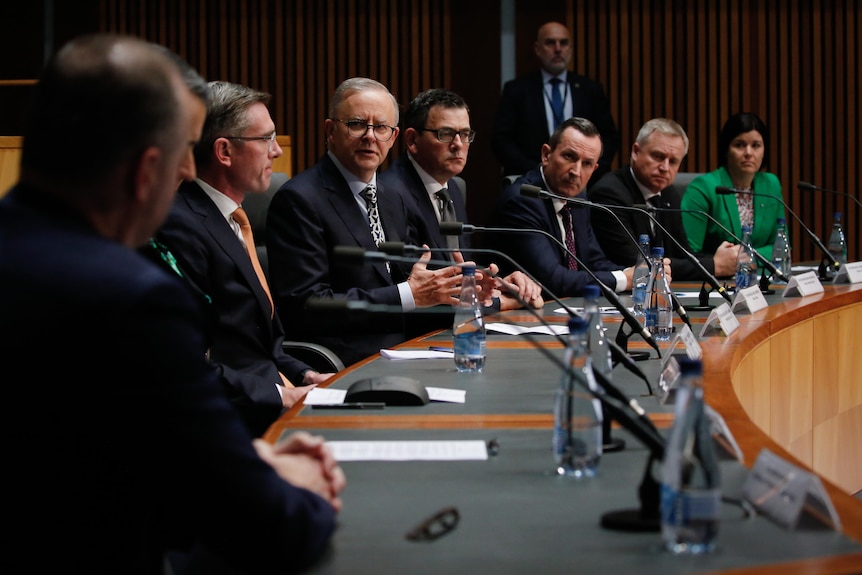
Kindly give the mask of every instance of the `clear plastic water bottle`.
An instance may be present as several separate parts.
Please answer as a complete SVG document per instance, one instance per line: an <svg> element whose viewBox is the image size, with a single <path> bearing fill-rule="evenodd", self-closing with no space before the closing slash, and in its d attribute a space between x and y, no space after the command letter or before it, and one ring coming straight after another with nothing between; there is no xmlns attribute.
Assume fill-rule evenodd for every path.
<svg viewBox="0 0 862 575"><path fill-rule="evenodd" d="M462 272L463 276L459 301L454 307L454 320L453 324L454 344L454 358L456 367L459 372L481 372L484 367L486 355L486 332L484 322L482 305L478 297L475 278L475 266L462 266Z"/></svg>
<svg viewBox="0 0 862 575"><path fill-rule="evenodd" d="M651 252L649 235L642 233L639 237L639 243L642 254L639 251L633 273L633 287L632 292L633 310L633 314L637 316L641 316L645 315L645 307L646 289L649 279L651 267L648 259ZM643 254L647 255L646 259Z"/></svg>
<svg viewBox="0 0 862 575"><path fill-rule="evenodd" d="M698 554L714 550L718 531L721 494L718 457L710 430L710 424L704 407L702 381L702 365L700 361L684 358L680 363L680 381L675 402L674 420L667 442L661 468L661 534L664 548L675 554Z"/></svg>
<svg viewBox="0 0 862 575"><path fill-rule="evenodd" d="M610 348L606 336L598 300L601 292L597 285L588 285L583 289L584 301L584 318L588 324L588 335L589 353L593 367L601 375L610 380L613 367L613 362Z"/></svg>
<svg viewBox="0 0 862 575"><path fill-rule="evenodd" d="M787 236L786 223L785 218L777 218L777 232L775 242L773 246L773 252L772 263L779 272L790 278L792 264L791 259L791 247ZM786 283L776 277L771 279L773 283Z"/></svg>
<svg viewBox="0 0 862 575"><path fill-rule="evenodd" d="M757 285L757 267L750 244L752 231L748 225L741 226L742 236L742 242L738 250L735 280L736 288L737 292L750 286Z"/></svg>
<svg viewBox="0 0 862 575"><path fill-rule="evenodd" d="M569 321L569 339L565 354L565 367L555 399L554 414L554 428L552 445L556 465L555 470L558 475L578 478L591 477L595 475L602 453L602 411L600 402L589 393L589 389L598 390L589 353L588 323L583 317L572 317Z"/></svg>
<svg viewBox="0 0 862 575"><path fill-rule="evenodd" d="M847 261L847 246L842 224L842 212L834 212L832 229L827 248L832 257L840 264L845 264ZM837 271L832 265L828 265L826 269L826 277L830 279L834 278Z"/></svg>
<svg viewBox="0 0 862 575"><path fill-rule="evenodd" d="M649 330L656 341L669 341L672 331L672 294L664 270L664 252L663 247L653 247L651 251L651 272L646 291L645 328Z"/></svg>

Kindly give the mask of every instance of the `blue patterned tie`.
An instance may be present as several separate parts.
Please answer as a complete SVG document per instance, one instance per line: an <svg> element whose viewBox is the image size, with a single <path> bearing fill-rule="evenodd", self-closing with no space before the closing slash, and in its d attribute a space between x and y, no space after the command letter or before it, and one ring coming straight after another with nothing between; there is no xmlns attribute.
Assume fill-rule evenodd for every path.
<svg viewBox="0 0 862 575"><path fill-rule="evenodd" d="M551 78L549 82L551 85L551 105L554 118L554 122L555 130L563 121L563 103L561 89L562 80L558 78Z"/></svg>

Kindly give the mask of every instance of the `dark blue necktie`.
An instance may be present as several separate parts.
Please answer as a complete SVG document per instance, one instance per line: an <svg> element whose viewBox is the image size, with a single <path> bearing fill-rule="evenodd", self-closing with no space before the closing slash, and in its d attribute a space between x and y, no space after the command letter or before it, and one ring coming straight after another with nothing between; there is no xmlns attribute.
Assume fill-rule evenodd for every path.
<svg viewBox="0 0 862 575"><path fill-rule="evenodd" d="M551 90L551 105L554 118L554 124L555 128L563 122L563 102L561 88L562 81L558 78L550 78Z"/></svg>

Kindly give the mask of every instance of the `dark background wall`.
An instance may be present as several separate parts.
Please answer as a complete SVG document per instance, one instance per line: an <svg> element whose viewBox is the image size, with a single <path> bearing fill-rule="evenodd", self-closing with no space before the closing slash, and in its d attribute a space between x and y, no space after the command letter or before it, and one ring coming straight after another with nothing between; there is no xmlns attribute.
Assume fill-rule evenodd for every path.
<svg viewBox="0 0 862 575"><path fill-rule="evenodd" d="M797 191L799 180L859 196L860 174L860 42L862 3L851 0L589 0L580 1L514 0L515 71L520 73L536 65L531 49L537 27L549 19L559 20L573 29L573 68L604 83L622 138L622 152L612 167L626 163L633 138L641 124L653 116L669 116L684 125L691 139L691 149L682 171L706 172L717 166L717 136L724 119L736 111L756 111L772 130L768 169L780 177L788 204L821 237L828 235L833 210L843 211L850 240L850 260L862 258L858 225L861 214L854 200L842 195ZM448 87L463 95L471 106L472 125L478 132L464 176L468 181L470 222L481 225L499 189L500 170L490 150L489 136L501 86L501 4L477 0L78 0L74 2L4 3L0 16L0 135L19 135L28 97L46 54L76 34L98 30L125 32L163 43L188 59L207 78L245 83L274 94L273 113L279 133L291 135L294 171L310 167L324 151L322 127L330 94L341 80L354 75L368 75L388 85L402 105L426 87ZM796 221L790 220L795 260L814 259L818 254ZM58 154L65 145L74 145L74 135L58 135Z"/></svg>

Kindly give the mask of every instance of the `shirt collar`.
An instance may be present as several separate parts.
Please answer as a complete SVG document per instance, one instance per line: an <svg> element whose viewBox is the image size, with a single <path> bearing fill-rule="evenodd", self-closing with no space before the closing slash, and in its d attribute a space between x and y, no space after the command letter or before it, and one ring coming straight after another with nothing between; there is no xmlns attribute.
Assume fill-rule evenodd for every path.
<svg viewBox="0 0 862 575"><path fill-rule="evenodd" d="M418 163L412 155L408 151L407 155L408 159L416 170L429 196L432 200L436 200L436 192L440 190L441 187L448 187L448 182L442 184L425 171Z"/></svg>
<svg viewBox="0 0 862 575"><path fill-rule="evenodd" d="M231 214L238 208L242 206L206 182L197 177L196 182L213 202L226 220L231 221Z"/></svg>
<svg viewBox="0 0 862 575"><path fill-rule="evenodd" d="M346 181L350 189L354 196L360 196L368 185L372 185L377 189L376 178L376 171L369 182L364 182L347 170L331 151L327 151L327 153L334 163L335 165Z"/></svg>

